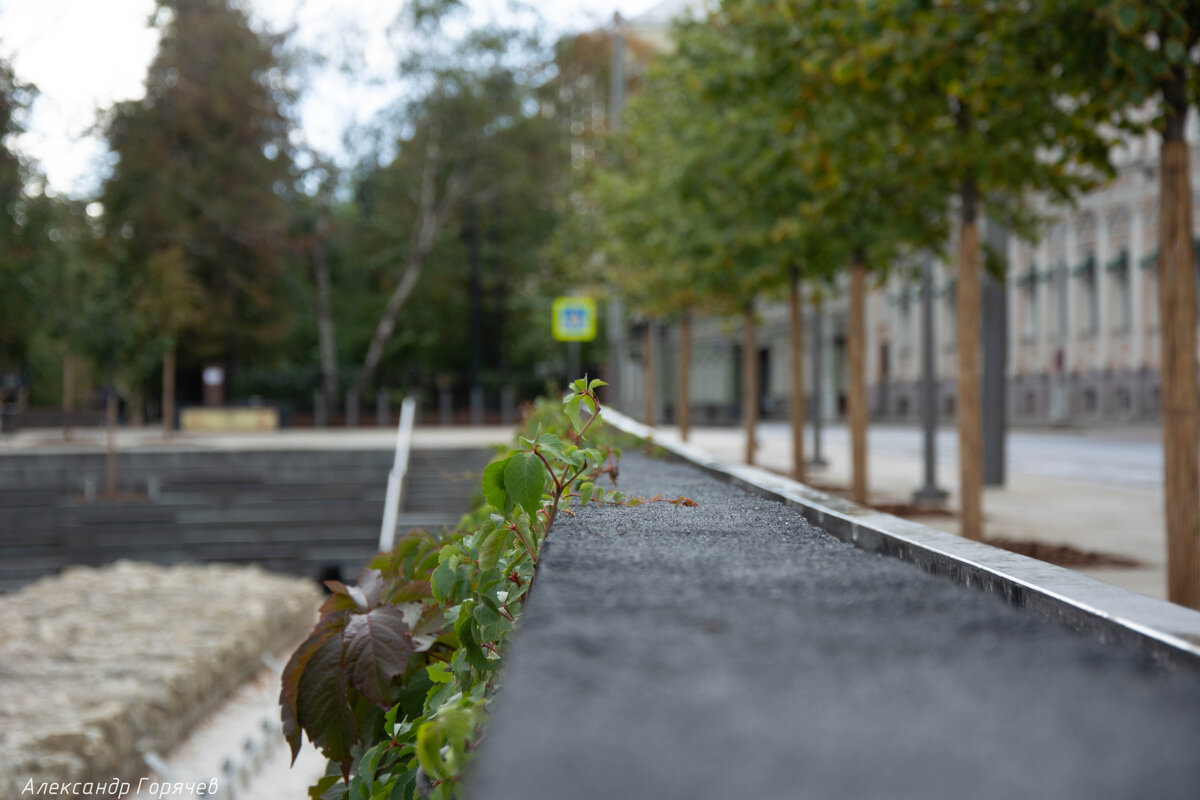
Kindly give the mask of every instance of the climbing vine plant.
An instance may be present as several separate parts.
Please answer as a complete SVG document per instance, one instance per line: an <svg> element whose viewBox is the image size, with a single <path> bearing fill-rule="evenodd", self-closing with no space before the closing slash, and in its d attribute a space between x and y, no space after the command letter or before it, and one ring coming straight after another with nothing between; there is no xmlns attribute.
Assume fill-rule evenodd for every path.
<svg viewBox="0 0 1200 800"><path fill-rule="evenodd" d="M557 409L543 401L532 413L517 447L487 465L481 482L485 504L440 538L418 529L403 536L391 552L378 555L359 575L354 587L332 580L315 629L292 655L283 672L280 700L284 731L296 758L303 734L330 759L330 771L308 792L314 800L452 799L465 766L482 737L486 705L493 694L504 648L529 597L541 548L558 514L589 503L638 505L641 501L599 484L605 477L616 486L618 448L596 442L600 407L596 391L604 381L575 380Z"/></svg>

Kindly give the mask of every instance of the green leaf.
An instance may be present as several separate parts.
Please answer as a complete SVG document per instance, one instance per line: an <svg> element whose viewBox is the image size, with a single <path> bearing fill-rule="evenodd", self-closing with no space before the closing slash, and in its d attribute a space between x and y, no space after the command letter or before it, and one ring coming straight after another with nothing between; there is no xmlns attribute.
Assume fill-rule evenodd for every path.
<svg viewBox="0 0 1200 800"><path fill-rule="evenodd" d="M608 386L606 382L600 379L593 379L587 386L589 392L595 391L594 390L599 387Z"/></svg>
<svg viewBox="0 0 1200 800"><path fill-rule="evenodd" d="M536 444L539 450L544 453L552 455L557 460L562 460L564 444L558 437L552 434L543 434L537 439Z"/></svg>
<svg viewBox="0 0 1200 800"><path fill-rule="evenodd" d="M336 775L337 782L325 790L320 796L320 800L346 800L348 797L348 791L349 787Z"/></svg>
<svg viewBox="0 0 1200 800"><path fill-rule="evenodd" d="M594 495L595 487L593 483L589 482L585 482L580 485L581 505L585 505L589 503Z"/></svg>
<svg viewBox="0 0 1200 800"><path fill-rule="evenodd" d="M440 754L440 750L444 743L444 736L438 726L432 721L427 721L418 729L415 752L420 765L429 776L436 780L444 780L450 777L445 771L443 762Z"/></svg>
<svg viewBox="0 0 1200 800"><path fill-rule="evenodd" d="M506 629L506 620L485 604L481 604L474 609L473 615L476 622L479 626L484 640L493 641L498 640Z"/></svg>
<svg viewBox="0 0 1200 800"><path fill-rule="evenodd" d="M512 457L508 462L504 471L504 490L515 506L521 507L531 515L535 514L540 505L542 496L544 494L548 475L545 466L537 455L529 451Z"/></svg>
<svg viewBox="0 0 1200 800"><path fill-rule="evenodd" d="M395 735L396 723L396 718L401 705L398 703L391 708L385 715L384 719L385 723L385 731L389 737L393 737Z"/></svg>
<svg viewBox="0 0 1200 800"><path fill-rule="evenodd" d="M453 746L461 747L464 742L471 737L475 730L474 717L467 708L448 708L441 711L438 715L438 723L448 742Z"/></svg>
<svg viewBox="0 0 1200 800"><path fill-rule="evenodd" d="M383 741L378 743L363 754L359 764L359 774L368 792L370 787L375 781L376 773L380 761L385 754L390 742Z"/></svg>
<svg viewBox="0 0 1200 800"><path fill-rule="evenodd" d="M426 668L430 678L435 684L448 683L453 680L453 674L449 669L448 665L442 662L437 662L430 665Z"/></svg>
<svg viewBox="0 0 1200 800"><path fill-rule="evenodd" d="M581 396L576 395L564 403L564 411L568 418L574 430L577 432L583 427L580 417L580 404Z"/></svg>
<svg viewBox="0 0 1200 800"><path fill-rule="evenodd" d="M482 488L486 502L501 512L505 511L509 496L505 489L504 476L508 465L513 457L509 457L492 462L485 468L482 479Z"/></svg>
<svg viewBox="0 0 1200 800"><path fill-rule="evenodd" d="M489 531L479 550L478 561L481 569L486 571L494 568L497 564L500 556L511 536L511 532L506 528L496 528Z"/></svg>
<svg viewBox="0 0 1200 800"><path fill-rule="evenodd" d="M399 776L390 794L389 800L403 800L409 796L408 791L415 783L417 769L414 767Z"/></svg>
<svg viewBox="0 0 1200 800"><path fill-rule="evenodd" d="M392 703L390 686L393 679L405 671L409 658L413 652L411 634L400 609L392 606L381 606L366 614L351 615L343 634L344 647L343 666L352 684L367 698L382 708L390 708Z"/></svg>
<svg viewBox="0 0 1200 800"><path fill-rule="evenodd" d="M1117 10L1116 19L1118 29L1123 33L1127 33L1133 30L1137 25L1139 16L1136 7L1129 5L1123 5Z"/></svg>
<svg viewBox="0 0 1200 800"><path fill-rule="evenodd" d="M431 587L434 599L439 602L444 602L451 598L455 576L455 569L450 562L441 562L433 573L431 581Z"/></svg>
<svg viewBox="0 0 1200 800"><path fill-rule="evenodd" d="M308 794L311 800L321 800L325 793L336 784L341 783L342 779L339 775L328 775L321 778L312 786L308 790Z"/></svg>
<svg viewBox="0 0 1200 800"><path fill-rule="evenodd" d="M1166 40L1163 48L1164 54L1168 61L1173 64L1179 64L1183 63L1187 55L1186 50L1182 43L1175 39L1171 38Z"/></svg>

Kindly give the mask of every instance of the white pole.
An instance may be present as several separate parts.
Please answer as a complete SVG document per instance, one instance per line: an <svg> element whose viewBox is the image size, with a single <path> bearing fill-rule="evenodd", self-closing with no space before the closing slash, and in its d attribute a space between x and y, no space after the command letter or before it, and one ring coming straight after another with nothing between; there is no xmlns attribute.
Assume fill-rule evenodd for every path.
<svg viewBox="0 0 1200 800"><path fill-rule="evenodd" d="M389 473L384 512L379 539L379 552L386 552L393 549L400 505L402 485L407 468L415 410L415 399L410 396L404 399L401 409L394 463Z"/></svg>

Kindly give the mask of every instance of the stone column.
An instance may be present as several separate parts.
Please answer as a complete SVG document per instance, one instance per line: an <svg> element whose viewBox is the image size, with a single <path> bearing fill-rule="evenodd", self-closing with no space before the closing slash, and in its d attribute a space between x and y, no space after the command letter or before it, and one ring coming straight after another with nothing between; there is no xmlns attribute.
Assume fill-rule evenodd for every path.
<svg viewBox="0 0 1200 800"><path fill-rule="evenodd" d="M1097 357L1095 368L1102 372L1109 368L1109 336L1112 320L1109 307L1109 284L1111 280L1107 265L1111 257L1109 245L1109 208L1099 208L1096 214L1096 256L1095 275L1097 298L1097 314L1095 334L1097 338ZM1105 395L1097 400L1101 408L1107 407L1102 397L1106 396L1108 386L1104 386Z"/></svg>
<svg viewBox="0 0 1200 800"><path fill-rule="evenodd" d="M1145 254L1144 247L1144 219L1141 194L1142 182L1137 183L1139 191L1135 192L1133 203L1130 207L1130 243L1129 250L1130 260L1129 267L1131 319L1130 338L1131 343L1129 368L1136 376L1145 365L1145 347L1148 319L1144 312L1145 292L1145 274L1140 263ZM1135 402L1135 413L1140 413L1140 402Z"/></svg>
<svg viewBox="0 0 1200 800"><path fill-rule="evenodd" d="M1075 218L1069 217L1064 220L1065 230L1065 254L1066 270L1065 277L1066 299L1066 336L1063 345L1064 350L1063 371L1065 376L1078 366L1077 338L1078 328L1078 302L1075 277L1072 272L1080 260L1078 250L1078 232Z"/></svg>
<svg viewBox="0 0 1200 800"><path fill-rule="evenodd" d="M1054 292L1049 290L1054 286L1048 238L1044 236L1037 246L1035 262L1039 282L1037 290L1038 294L1038 301L1034 356L1039 372L1048 373L1053 370L1053 346L1057 303L1054 298Z"/></svg>
<svg viewBox="0 0 1200 800"><path fill-rule="evenodd" d="M1008 386L1006 394L1011 392L1012 381L1018 372L1018 365L1023 365L1025 359L1020 344L1025 323L1024 318L1031 311L1020 295L1021 291L1017 278L1023 275L1027 264L1020 263L1020 241L1016 235L1011 235L1006 243L1008 270L1007 283L1009 318L1008 323L1008 347L1010 355L1006 377ZM1018 312L1022 318L1018 320Z"/></svg>

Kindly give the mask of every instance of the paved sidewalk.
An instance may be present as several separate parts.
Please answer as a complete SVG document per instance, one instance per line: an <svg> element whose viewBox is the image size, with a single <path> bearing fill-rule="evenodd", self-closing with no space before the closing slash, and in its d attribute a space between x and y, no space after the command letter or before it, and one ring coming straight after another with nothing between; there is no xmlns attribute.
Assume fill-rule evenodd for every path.
<svg viewBox="0 0 1200 800"><path fill-rule="evenodd" d="M985 536L1059 544L1131 558L1143 565L1135 568L1108 567L1079 569L1082 573L1163 600L1166 596L1166 557L1160 460L1156 460L1158 429L1144 428L1063 432L1013 431L1009 436L1007 485L984 489ZM923 484L922 433L915 427L874 426L868 438L869 489L872 503L910 503L913 490ZM821 452L829 466L809 469L808 483L848 488L850 484L849 439L844 425L826 427ZM758 466L789 473L792 465L790 427L782 423L765 423L758 428ZM689 441L726 461L740 464L744 455L744 437L741 428L694 428ZM948 508L958 511L957 441L953 429L941 429L938 438L938 485L950 493ZM932 516L913 518L935 528L958 534L958 517ZM661 435L678 440L678 429L664 426ZM811 458L812 438L808 434L805 444Z"/></svg>
<svg viewBox="0 0 1200 800"><path fill-rule="evenodd" d="M397 434L395 427L323 428L294 428L267 432L177 433L166 441L158 427L122 427L116 431L117 450L362 450L395 449ZM64 439L61 429L31 429L0 435L0 454L30 452L95 452L107 447L104 428L72 428L70 439ZM413 431L412 446L416 448L447 449L487 446L495 443L510 444L514 434L514 426L416 426Z"/></svg>

